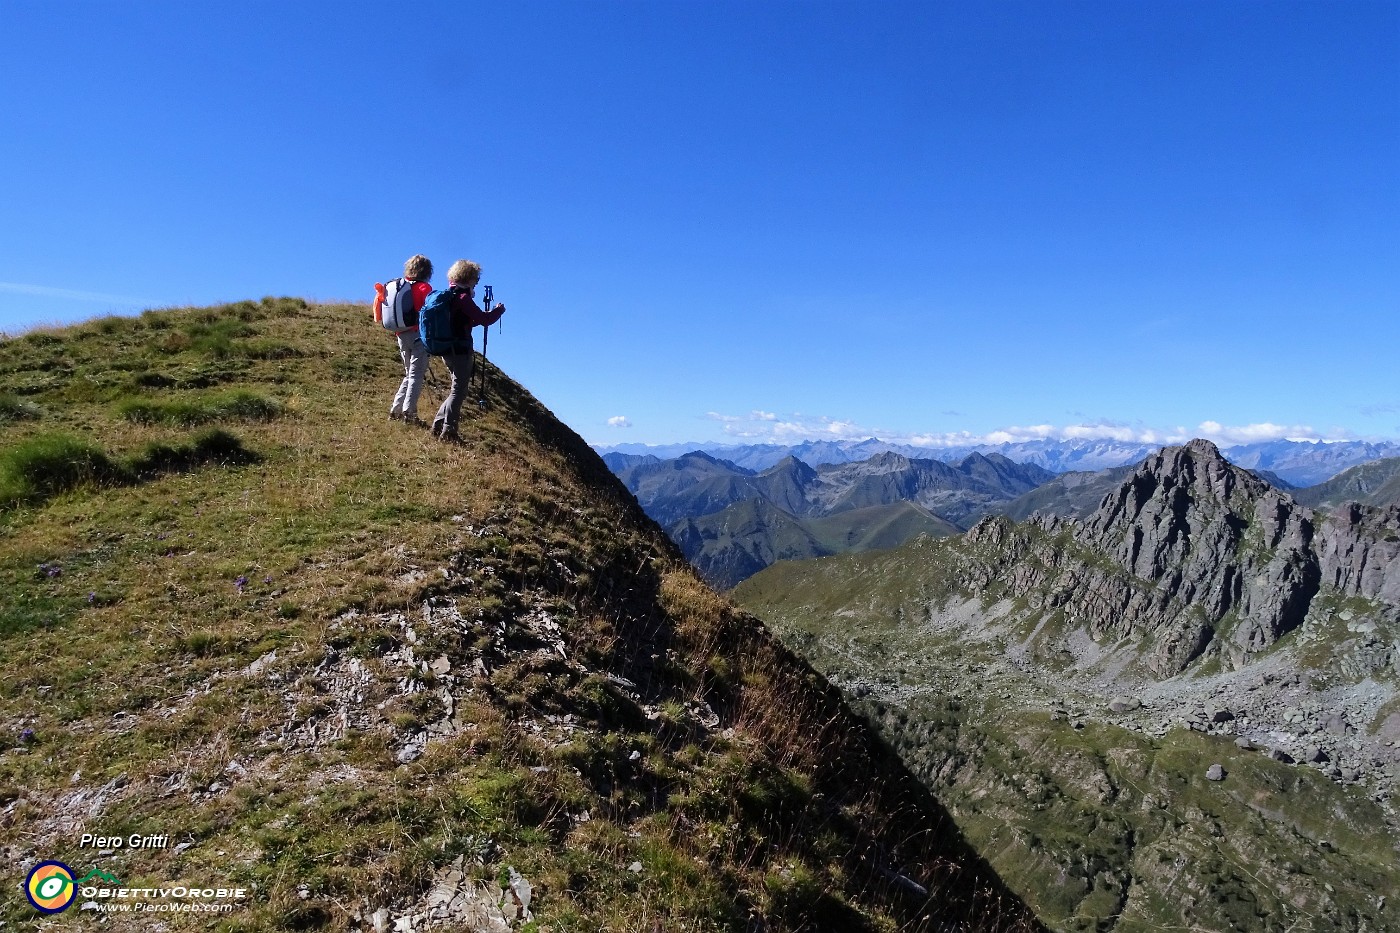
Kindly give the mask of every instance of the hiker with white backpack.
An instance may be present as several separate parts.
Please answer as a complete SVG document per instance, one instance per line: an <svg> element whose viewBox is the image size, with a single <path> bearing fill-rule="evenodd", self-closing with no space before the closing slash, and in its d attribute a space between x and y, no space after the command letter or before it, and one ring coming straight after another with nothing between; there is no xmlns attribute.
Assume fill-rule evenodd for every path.
<svg viewBox="0 0 1400 933"><path fill-rule="evenodd" d="M404 376L391 404L389 420L401 420L409 424L424 425L417 412L418 401L429 365L429 355L419 333L419 315L432 291L430 281L433 270L431 260L418 253L405 262L404 276L387 283L375 283L374 320L395 335L404 369Z"/></svg>
<svg viewBox="0 0 1400 933"><path fill-rule="evenodd" d="M451 375L450 392L435 415L431 432L445 442L461 442L458 431L461 409L470 387L474 350L471 332L476 325L486 327L498 321L506 310L503 303L491 309L488 287L487 309L483 310L475 301L474 290L481 277L481 265L468 260L459 260L450 267L448 274L449 289L432 293L423 306L419 319L420 335L428 353L442 357Z"/></svg>

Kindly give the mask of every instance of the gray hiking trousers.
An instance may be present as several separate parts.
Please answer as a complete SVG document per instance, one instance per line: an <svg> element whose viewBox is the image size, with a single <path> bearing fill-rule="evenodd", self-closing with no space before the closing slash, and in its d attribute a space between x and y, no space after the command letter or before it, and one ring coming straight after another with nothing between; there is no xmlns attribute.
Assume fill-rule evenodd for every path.
<svg viewBox="0 0 1400 933"><path fill-rule="evenodd" d="M432 426L434 434L453 435L458 433L461 410L468 394L472 373L474 353L470 349L465 353L446 355L442 357L451 377L450 393L435 415Z"/></svg>
<svg viewBox="0 0 1400 933"><path fill-rule="evenodd" d="M402 332L396 335L405 375L393 399L390 412L391 417L400 415L406 418L416 418L418 402L429 365L429 356L417 329Z"/></svg>

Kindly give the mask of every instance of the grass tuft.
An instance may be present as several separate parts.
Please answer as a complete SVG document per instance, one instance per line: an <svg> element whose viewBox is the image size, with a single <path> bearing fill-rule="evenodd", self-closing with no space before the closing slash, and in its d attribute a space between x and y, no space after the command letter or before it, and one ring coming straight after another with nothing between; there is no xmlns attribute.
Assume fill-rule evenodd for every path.
<svg viewBox="0 0 1400 933"><path fill-rule="evenodd" d="M141 424L166 423L187 426L238 419L243 420L270 420L281 413L282 405L278 401L244 390L238 390L209 396L163 401L140 398L128 399L118 405L118 414L128 421Z"/></svg>
<svg viewBox="0 0 1400 933"><path fill-rule="evenodd" d="M0 422L4 422L28 420L36 420L42 417L43 411L37 404L10 393L0 393Z"/></svg>
<svg viewBox="0 0 1400 933"><path fill-rule="evenodd" d="M234 340L257 333L241 316L192 321L183 330L169 334L161 347L167 352L174 353L190 350L216 358L224 358L234 355Z"/></svg>
<svg viewBox="0 0 1400 933"><path fill-rule="evenodd" d="M0 507L40 501L83 486L124 480L128 474L98 446L68 434L52 433L40 435L18 443L0 455Z"/></svg>
<svg viewBox="0 0 1400 933"><path fill-rule="evenodd" d="M243 465L259 461L258 455L245 447L238 437L221 429L210 429L195 436L186 444L172 444L164 442L154 442L148 445L142 453L131 461L131 472L136 476L147 478L164 473L179 472L206 465L231 466Z"/></svg>
<svg viewBox="0 0 1400 933"><path fill-rule="evenodd" d="M64 493L91 486L131 485L167 473L180 472L206 465L233 466L257 462L258 455L245 447L239 438L221 429L212 429L195 436L185 443L151 442L138 454L127 459L115 458L94 443L63 433L42 434L22 441L0 455L0 509L39 504Z"/></svg>

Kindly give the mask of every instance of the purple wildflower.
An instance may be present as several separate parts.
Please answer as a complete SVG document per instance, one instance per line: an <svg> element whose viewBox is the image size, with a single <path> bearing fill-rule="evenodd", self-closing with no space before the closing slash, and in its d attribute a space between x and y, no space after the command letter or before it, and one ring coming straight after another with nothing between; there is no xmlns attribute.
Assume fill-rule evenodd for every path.
<svg viewBox="0 0 1400 933"><path fill-rule="evenodd" d="M87 599L88 604L94 604L97 600L97 594L94 592L89 592Z"/></svg>
<svg viewBox="0 0 1400 933"><path fill-rule="evenodd" d="M20 732L19 738L22 743L29 743L34 741L35 734L33 729L27 728Z"/></svg>
<svg viewBox="0 0 1400 933"><path fill-rule="evenodd" d="M241 594L248 582L246 575L241 575L233 582L236 588Z"/></svg>
<svg viewBox="0 0 1400 933"><path fill-rule="evenodd" d="M271 584L273 579L271 575L264 576L263 582L266 584Z"/></svg>

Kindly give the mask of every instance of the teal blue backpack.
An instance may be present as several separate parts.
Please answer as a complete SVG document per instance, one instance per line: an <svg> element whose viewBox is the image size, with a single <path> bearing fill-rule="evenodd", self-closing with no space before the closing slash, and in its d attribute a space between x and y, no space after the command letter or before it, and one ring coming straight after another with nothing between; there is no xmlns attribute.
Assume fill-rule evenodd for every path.
<svg viewBox="0 0 1400 933"><path fill-rule="evenodd" d="M454 286L446 290L435 291L430 294L419 314L419 330L421 338L428 352L433 355L452 355L472 352L472 343L470 329L462 326L467 318L456 313L456 306L461 297L469 294L467 290Z"/></svg>

